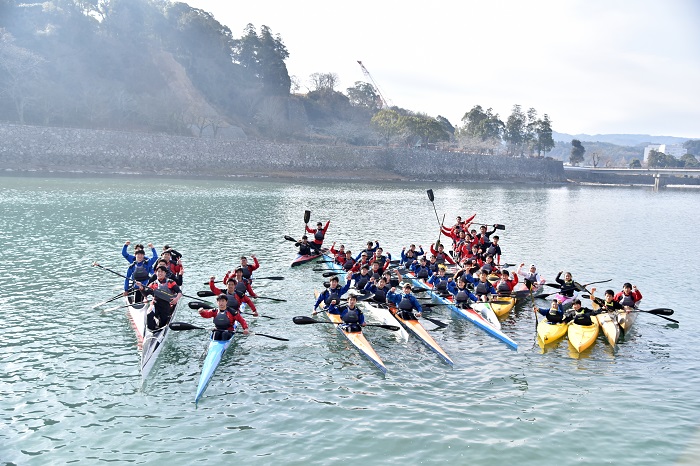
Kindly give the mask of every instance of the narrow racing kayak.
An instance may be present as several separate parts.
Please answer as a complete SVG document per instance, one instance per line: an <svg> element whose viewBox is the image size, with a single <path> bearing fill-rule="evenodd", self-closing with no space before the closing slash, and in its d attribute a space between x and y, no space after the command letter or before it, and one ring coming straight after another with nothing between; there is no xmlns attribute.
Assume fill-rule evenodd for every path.
<svg viewBox="0 0 700 466"><path fill-rule="evenodd" d="M232 332L227 332L211 331L209 347L202 368L195 398L196 405L202 396L208 385L225 352L234 340L234 334L237 327L237 322ZM217 334L220 337L229 337L224 340L216 340Z"/></svg>
<svg viewBox="0 0 700 466"><path fill-rule="evenodd" d="M594 343L599 333L599 325L597 316L591 316L592 324L590 325L584 326L573 323L570 324L567 331L568 339L572 346L580 353L584 351Z"/></svg>
<svg viewBox="0 0 700 466"><path fill-rule="evenodd" d="M172 313L169 321L164 323L158 328L154 330L147 329L146 323L146 314L151 311L144 312L144 331L142 348L141 367L142 384L144 383L148 375L152 369L156 361L158 356L163 349L170 331L168 324L174 319L177 312L177 305ZM151 307L154 305L151 302Z"/></svg>
<svg viewBox="0 0 700 466"><path fill-rule="evenodd" d="M453 361L439 345L430 335L424 327L416 320L412 320L402 319L397 313L397 308L392 305L388 308L392 313L397 321L412 334L426 345L430 349L438 355L442 361L451 366L453 365Z"/></svg>
<svg viewBox="0 0 700 466"><path fill-rule="evenodd" d="M346 324L344 324L340 316L336 314L331 314L325 311L325 307L323 303L318 307L320 307L331 322L335 323L337 331L347 339L358 351L378 368L382 373L386 374L386 368L382 360L365 337L361 331L357 332L351 332ZM319 292L315 289L315 295L318 299Z"/></svg>
<svg viewBox="0 0 700 466"><path fill-rule="evenodd" d="M303 255L299 254L298 254L291 264L291 267L294 267L305 264L315 259L321 258L322 254Z"/></svg>

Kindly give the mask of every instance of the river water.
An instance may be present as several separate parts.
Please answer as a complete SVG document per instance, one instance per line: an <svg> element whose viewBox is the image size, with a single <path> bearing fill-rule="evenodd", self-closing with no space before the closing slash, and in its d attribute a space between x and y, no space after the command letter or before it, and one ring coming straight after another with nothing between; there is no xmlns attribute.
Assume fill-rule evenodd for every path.
<svg viewBox="0 0 700 466"><path fill-rule="evenodd" d="M700 460L700 399L697 340L698 263L699 193L618 188L356 183L295 183L244 180L236 181L0 177L0 309L2 313L0 380L0 464L93 464L104 462L188 464L231 461L243 464L435 464L698 464ZM644 293L643 308L672 307L679 326L650 314L640 314L630 335L614 352L602 337L578 358L565 339L544 353L534 342L534 316L527 303L520 304L502 324L506 332L520 344L516 353L469 323L437 307L432 316L450 324L446 329L431 333L456 363L451 369L414 339L399 343L387 330L369 329L364 332L388 366L385 377L326 325L294 326L291 317L311 312L314 291L325 280L309 265L293 269L289 265L296 252L283 235L301 236L304 209L312 210L312 221L332 219L327 238L358 251L369 240L378 240L395 258L408 243L428 245L437 238L436 217L425 190L434 189L437 214L451 224L456 216L478 213L477 220L507 225L500 236L505 262L535 264L550 282L559 270L570 270L579 282L614 279L600 290L630 281ZM207 344L206 331L174 332L145 387L141 388L136 340L123 310L92 309L92 305L117 294L124 281L91 265L94 260L123 273L128 265L119 253L124 241L174 245L185 256L185 293L194 294L212 274L220 277L238 263L238 256L256 254L262 264L257 276L282 275L285 281L257 281L257 294L289 300L285 303L258 300L259 312L276 318L249 320L254 331L290 338L286 343L257 336L240 337L230 348L197 409L192 401ZM196 312L182 305L177 320L206 325Z"/></svg>

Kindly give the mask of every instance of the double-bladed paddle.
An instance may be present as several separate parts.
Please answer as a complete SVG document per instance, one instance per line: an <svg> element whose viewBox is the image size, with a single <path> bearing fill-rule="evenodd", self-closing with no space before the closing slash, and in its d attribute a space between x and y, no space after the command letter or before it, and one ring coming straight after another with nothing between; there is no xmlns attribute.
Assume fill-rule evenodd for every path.
<svg viewBox="0 0 700 466"><path fill-rule="evenodd" d="M101 306L116 300L123 296L124 296L123 292L119 292L118 294L111 298L102 302L96 304L92 306L93 310ZM129 290L128 290L127 294L131 294L135 290L131 289Z"/></svg>
<svg viewBox="0 0 700 466"><path fill-rule="evenodd" d="M198 326L184 322L171 322L169 325L170 329L174 331L197 330L208 330L212 331L217 329L210 329L203 327ZM289 339L260 333L254 332L249 331L248 335L255 335L277 340L282 341L289 341Z"/></svg>
<svg viewBox="0 0 700 466"><path fill-rule="evenodd" d="M295 324L299 325L318 324L328 324L339 325L333 322L317 320L307 316L296 316L292 319ZM366 327L376 327L394 331L401 330L398 326L383 324L372 324L368 323L363 325Z"/></svg>
<svg viewBox="0 0 700 466"><path fill-rule="evenodd" d="M192 309L196 310L200 308L211 309L215 309L219 307L214 304L207 301L199 300L197 301L188 303L188 307ZM260 314L256 317L271 319L276 319L273 317ZM243 314L250 315L255 315L248 312L242 312Z"/></svg>
<svg viewBox="0 0 700 466"><path fill-rule="evenodd" d="M217 296L215 293L210 290L202 290L197 292L197 296L200 297L210 297ZM267 297L258 295L252 298L257 299L266 299L271 300L277 302L287 302L287 300L278 298Z"/></svg>

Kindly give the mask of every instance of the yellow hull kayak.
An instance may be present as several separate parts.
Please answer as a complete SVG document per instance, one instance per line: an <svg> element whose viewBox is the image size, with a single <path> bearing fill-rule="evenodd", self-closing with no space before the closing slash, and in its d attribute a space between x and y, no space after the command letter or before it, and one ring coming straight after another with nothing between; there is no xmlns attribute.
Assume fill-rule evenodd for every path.
<svg viewBox="0 0 700 466"><path fill-rule="evenodd" d="M508 304L495 304L491 303L491 307L495 314L499 317L505 316L512 310L516 303L516 297L496 297L493 299L500 301L508 301Z"/></svg>
<svg viewBox="0 0 700 466"><path fill-rule="evenodd" d="M567 333L570 344L580 353L590 347L596 339L599 333L599 325L597 316L591 316L592 324L587 326L584 326L573 323L569 325Z"/></svg>
<svg viewBox="0 0 700 466"><path fill-rule="evenodd" d="M546 318L543 318L538 324L537 328L538 342L543 346L550 344L558 340L567 334L568 323L562 323L552 324L548 322Z"/></svg>

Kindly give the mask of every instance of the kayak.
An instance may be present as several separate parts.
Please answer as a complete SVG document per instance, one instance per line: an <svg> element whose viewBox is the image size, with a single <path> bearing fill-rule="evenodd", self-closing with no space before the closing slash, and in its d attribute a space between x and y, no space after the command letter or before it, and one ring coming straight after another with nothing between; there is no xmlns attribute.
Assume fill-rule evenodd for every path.
<svg viewBox="0 0 700 466"><path fill-rule="evenodd" d="M592 324L590 325L584 326L573 323L570 324L567 331L568 339L572 346L580 353L582 352L592 345L596 339L599 333L599 325L597 316L591 316Z"/></svg>
<svg viewBox="0 0 700 466"><path fill-rule="evenodd" d="M554 295L554 298L558 300L564 310L565 310L569 309L573 304L573 300L577 298L577 293L574 293L574 296L570 297L562 295L558 293Z"/></svg>
<svg viewBox="0 0 700 466"><path fill-rule="evenodd" d="M526 283L520 282L513 287L513 292L517 298L530 298L530 292L532 292L532 297L537 298L545 293L544 285L546 281L542 278L539 283L536 282L532 284L531 290L527 288Z"/></svg>
<svg viewBox="0 0 700 466"><path fill-rule="evenodd" d="M399 327L399 331L393 332L398 340L407 340L409 336L408 332L404 328L396 318L389 310L387 305L370 301L362 301L357 303L361 308L380 322L387 325L394 325Z"/></svg>
<svg viewBox="0 0 700 466"><path fill-rule="evenodd" d="M234 329L228 340L214 340L215 333L213 330L210 337L210 341L207 353L202 368L195 398L195 405L196 405L206 389L225 352L234 340L234 335L237 325L234 325Z"/></svg>
<svg viewBox="0 0 700 466"><path fill-rule="evenodd" d="M321 258L322 254L303 255L299 254L298 254L291 264L291 267L294 267L305 264L315 259Z"/></svg>
<svg viewBox="0 0 700 466"><path fill-rule="evenodd" d="M490 307L491 307L496 316L501 317L506 315L512 310L516 303L516 297L500 297L496 296L494 300L503 301L507 301L507 304L500 304L490 303Z"/></svg>
<svg viewBox="0 0 700 466"><path fill-rule="evenodd" d="M340 315L328 313L324 311L330 321L336 324L337 331L347 339L358 351L378 368L382 373L386 374L386 368L383 362L361 331L357 332L352 332L348 331L347 325L343 323ZM316 289L315 294L318 299L319 293ZM325 307L323 303L319 306L323 310Z"/></svg>
<svg viewBox="0 0 700 466"><path fill-rule="evenodd" d="M160 327L152 331L146 327L146 316L153 306L152 302L147 312L143 312L143 326L144 330L142 347L141 368L142 384L143 384L154 365L158 356L163 349L168 336L170 333L169 322L165 323ZM177 312L177 305L171 314L170 322L174 319Z"/></svg>
<svg viewBox="0 0 700 466"><path fill-rule="evenodd" d="M472 307L463 308L455 304L453 295L444 297L432 290L433 286L424 281L416 278L412 272L407 272L405 276L411 281L414 286L428 288L432 298L436 300L441 304L445 304L452 311L471 322L479 328L503 342L513 349L517 349L517 343L502 332L500 322L490 306L482 306L482 308L489 318L486 317L473 308L477 303L470 304Z"/></svg>
<svg viewBox="0 0 700 466"><path fill-rule="evenodd" d="M626 335L636 319L636 312L633 312L625 310L617 310L619 311L605 312L597 315L600 327L607 340L612 347L615 348L618 341ZM594 302L592 306L594 310L601 308Z"/></svg>
<svg viewBox="0 0 700 466"><path fill-rule="evenodd" d="M491 304L486 302L475 302L470 304L470 307L474 310L478 312L495 328L499 330L501 329L501 324L497 317L497 316L493 309Z"/></svg>
<svg viewBox="0 0 700 466"><path fill-rule="evenodd" d="M567 334L568 323L561 323L551 324L545 317L538 322L537 329L538 342L543 347L558 340Z"/></svg>
<svg viewBox="0 0 700 466"><path fill-rule="evenodd" d="M137 347L139 351L141 351L145 332L146 313L149 307L149 303L132 303L129 301L129 297L125 297L127 306L128 304L127 312L127 316L132 327L135 332L137 339Z"/></svg>
<svg viewBox="0 0 700 466"><path fill-rule="evenodd" d="M403 319L397 314L398 310L395 306L390 305L389 310L397 321L412 334L426 345L430 349L438 355L443 362L451 366L453 365L453 361L439 345L430 335L424 327L416 320L407 320Z"/></svg>
<svg viewBox="0 0 700 466"><path fill-rule="evenodd" d="M637 313L632 310L625 310L617 312L617 321L621 329L622 336L620 337L624 338L629 332L631 328L637 317ZM635 304L638 305L639 301Z"/></svg>

